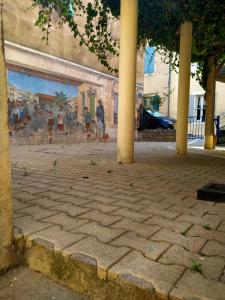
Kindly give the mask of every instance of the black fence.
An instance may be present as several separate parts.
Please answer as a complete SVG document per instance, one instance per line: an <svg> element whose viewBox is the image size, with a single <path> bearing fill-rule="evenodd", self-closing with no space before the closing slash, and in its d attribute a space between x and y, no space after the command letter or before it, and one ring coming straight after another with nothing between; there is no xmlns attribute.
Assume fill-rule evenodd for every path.
<svg viewBox="0 0 225 300"><path fill-rule="evenodd" d="M204 118L200 118L196 116L195 117L191 116L189 117L188 118L188 139L202 139L204 138L205 128L205 120ZM214 119L215 134L218 138L221 134L221 122L222 120L221 116L215 116Z"/></svg>
<svg viewBox="0 0 225 300"><path fill-rule="evenodd" d="M198 117L194 117L190 116L192 117L188 117L188 139L203 139L204 137L205 126L205 122L201 119L200 121Z"/></svg>

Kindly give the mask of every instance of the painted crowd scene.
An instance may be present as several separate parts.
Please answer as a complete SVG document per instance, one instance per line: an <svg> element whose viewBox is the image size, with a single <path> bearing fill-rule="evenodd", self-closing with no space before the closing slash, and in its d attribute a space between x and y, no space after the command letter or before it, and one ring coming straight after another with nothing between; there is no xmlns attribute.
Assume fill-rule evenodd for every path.
<svg viewBox="0 0 225 300"><path fill-rule="evenodd" d="M100 141L109 138L105 132L105 120L104 109L101 98L97 100L98 104L95 111L91 113L88 107L85 106L79 109L77 86L70 83L54 81L39 77L29 75L14 71L8 70L8 105L9 131L11 144L34 144L68 142Z"/></svg>

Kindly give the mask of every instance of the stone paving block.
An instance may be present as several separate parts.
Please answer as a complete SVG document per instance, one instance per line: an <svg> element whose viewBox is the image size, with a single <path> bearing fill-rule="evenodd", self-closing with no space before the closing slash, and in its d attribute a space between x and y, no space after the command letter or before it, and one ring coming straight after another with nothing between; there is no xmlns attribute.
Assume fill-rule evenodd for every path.
<svg viewBox="0 0 225 300"><path fill-rule="evenodd" d="M76 216L80 215L90 210L91 209L86 208L73 205L69 203L64 204L64 203L54 208L55 212L56 211L64 212L73 217Z"/></svg>
<svg viewBox="0 0 225 300"><path fill-rule="evenodd" d="M168 211L172 211L173 213L173 211L182 213L195 216L198 217L202 217L205 213L208 210L203 209L187 208L186 208L176 205L172 206L168 209Z"/></svg>
<svg viewBox="0 0 225 300"><path fill-rule="evenodd" d="M225 221L223 221L220 225L217 230L220 231L225 232Z"/></svg>
<svg viewBox="0 0 225 300"><path fill-rule="evenodd" d="M21 210L19 211L21 212L32 216L33 218L33 219L37 220L53 215L57 213L56 211L44 209L41 206L35 205L28 207Z"/></svg>
<svg viewBox="0 0 225 300"><path fill-rule="evenodd" d="M136 195L138 194L136 190L129 188L122 187L124 188L120 188L116 189L116 193L119 194L130 196Z"/></svg>
<svg viewBox="0 0 225 300"><path fill-rule="evenodd" d="M53 191L47 191L39 193L40 196L45 197L46 197L51 200L60 200L65 197L67 196L64 194L57 193Z"/></svg>
<svg viewBox="0 0 225 300"><path fill-rule="evenodd" d="M187 222L182 222L174 221L164 218L160 216L153 216L152 218L148 219L145 223L145 224L150 225L158 225L162 227L170 229L173 231L178 232L176 233L181 233L185 232L189 227L190 229L191 224Z"/></svg>
<svg viewBox="0 0 225 300"><path fill-rule="evenodd" d="M212 230L207 230L201 226L199 225L195 225L190 228L186 235L190 236L201 237L205 238L209 240L215 240L221 243L225 244L225 232L221 232Z"/></svg>
<svg viewBox="0 0 225 300"><path fill-rule="evenodd" d="M66 186L62 186L54 185L55 186L51 186L47 189L53 192L60 193L66 193L67 190L68 192L68 188Z"/></svg>
<svg viewBox="0 0 225 300"><path fill-rule="evenodd" d="M14 219L19 218L25 216L30 216L24 213L14 211L13 213L13 217Z"/></svg>
<svg viewBox="0 0 225 300"><path fill-rule="evenodd" d="M130 219L126 218L123 219L112 225L113 228L119 228L134 232L146 238L150 237L151 236L158 231L162 227L155 225L157 226L150 226L145 224L141 224Z"/></svg>
<svg viewBox="0 0 225 300"><path fill-rule="evenodd" d="M24 202L20 201L16 199L13 199L13 207L14 211L18 211L25 208L29 207L33 205L32 203Z"/></svg>
<svg viewBox="0 0 225 300"><path fill-rule="evenodd" d="M121 194L117 194L112 196L114 198L114 202L116 199L120 200L124 200L128 202L132 202L131 203L139 201L141 198L139 194L137 195L130 196Z"/></svg>
<svg viewBox="0 0 225 300"><path fill-rule="evenodd" d="M72 231L72 232L76 233L77 232L84 233L88 235L92 235L96 237L101 241L107 243L114 239L118 236L120 236L124 231L123 229L119 229L111 228L100 225L95 222L91 222L79 227Z"/></svg>
<svg viewBox="0 0 225 300"><path fill-rule="evenodd" d="M115 247L111 245L106 244L99 241L96 238L92 237L88 237L83 240L63 250L67 254L81 254L86 255L96 260L97 262L98 271L98 275L103 278L105 278L107 273L107 270L129 252L129 249L125 247Z"/></svg>
<svg viewBox="0 0 225 300"><path fill-rule="evenodd" d="M150 241L139 236L136 233L130 232L124 234L112 242L111 244L117 246L123 246L128 247L141 252L145 255L145 257L155 260L163 253L169 248L170 244L165 242L158 242Z"/></svg>
<svg viewBox="0 0 225 300"><path fill-rule="evenodd" d="M113 206L114 205L122 207L128 208L136 212L137 211L139 211L145 208L146 207L148 206L146 204L142 204L138 201L137 203L133 203L123 200L117 200L119 201L113 202Z"/></svg>
<svg viewBox="0 0 225 300"><path fill-rule="evenodd" d="M30 201L25 202L28 203L32 204L31 205L33 204L38 205L44 208L51 208L59 205L63 203L64 202L54 201L47 198L41 197Z"/></svg>
<svg viewBox="0 0 225 300"><path fill-rule="evenodd" d="M223 282L225 285L225 272L224 270L222 277L220 278L221 282Z"/></svg>
<svg viewBox="0 0 225 300"><path fill-rule="evenodd" d="M98 189L94 187L90 190L92 190L93 198L94 199L98 201L107 202L107 200L110 204L109 200L110 202L111 197L115 195L115 191L110 191ZM107 199L101 200L98 198L100 197L101 199L105 198ZM95 194L97 195L94 195Z"/></svg>
<svg viewBox="0 0 225 300"><path fill-rule="evenodd" d="M100 194L99 192L98 194L92 195L89 197L90 200L95 201L99 201L103 203L110 204L113 202L115 202L115 199L109 196Z"/></svg>
<svg viewBox="0 0 225 300"><path fill-rule="evenodd" d="M40 196L32 195L26 192L16 192L18 193L13 193L13 199L17 199L23 201L23 202L30 201L35 199L40 198Z"/></svg>
<svg viewBox="0 0 225 300"><path fill-rule="evenodd" d="M28 242L33 240L36 239L40 239L45 240L54 244L54 249L58 251L60 251L64 248L69 246L87 237L83 234L76 234L66 231L63 230L57 225L50 227L34 233L29 236L29 238Z"/></svg>
<svg viewBox="0 0 225 300"><path fill-rule="evenodd" d="M225 300L225 286L223 283L215 281L216 280L211 280L204 278L201 274L187 270L183 276L181 278L176 284L176 285L173 289L170 294L171 299L180 299L185 300L183 299L198 300L202 299L207 300Z"/></svg>
<svg viewBox="0 0 225 300"><path fill-rule="evenodd" d="M135 212L129 209L125 208L122 208L118 210L111 213L111 215L118 215L120 216L129 218L137 222L142 222L148 219L149 218L149 214L145 213Z"/></svg>
<svg viewBox="0 0 225 300"><path fill-rule="evenodd" d="M155 202L151 200L147 199L143 199L145 200L140 200L142 201L138 202L138 204L145 205L150 208L150 207L154 207L165 210L171 206L171 204L169 203L164 202L160 201L161 202Z"/></svg>
<svg viewBox="0 0 225 300"><path fill-rule="evenodd" d="M182 195L182 197L175 195L171 195L173 196L170 196L166 198L161 202L164 203L170 203L172 205L178 205L184 207L189 208L193 207L196 203L197 200L196 199L188 198L182 199L184 198Z"/></svg>
<svg viewBox="0 0 225 300"><path fill-rule="evenodd" d="M50 226L52 226L49 224L40 222L35 220L30 216L26 216L28 215L24 216L14 219L14 226L22 231L24 235L28 235L34 232L41 230Z"/></svg>
<svg viewBox="0 0 225 300"><path fill-rule="evenodd" d="M105 204L101 202L95 201L93 202L91 202L82 206L83 207L97 209L104 213L109 213L114 211L120 208L121 207L114 205L116 204L111 205Z"/></svg>
<svg viewBox="0 0 225 300"><path fill-rule="evenodd" d="M185 214L183 214L177 218L176 221L180 221L189 222L193 224L203 225L208 224L212 229L216 229L219 224L220 224L221 220L218 216L212 216L214 215L208 216L203 216L202 218L189 215Z"/></svg>
<svg viewBox="0 0 225 300"><path fill-rule="evenodd" d="M120 275L129 274L137 277L151 283L155 287L156 293L159 297L158 299L167 299L167 295L181 275L184 271L184 267L180 266L167 266L150 260L144 257L141 253L136 251L133 251L122 259L110 269L108 274L109 278L115 278Z"/></svg>
<svg viewBox="0 0 225 300"><path fill-rule="evenodd" d="M172 245L160 258L158 262L166 264L176 264L185 266L189 268L191 268L192 262L193 260L201 264L203 275L210 279L220 280L219 279L220 277L222 272L225 265L225 259L220 257L210 257L198 255L198 254L187 251L182 247L177 245Z"/></svg>
<svg viewBox="0 0 225 300"><path fill-rule="evenodd" d="M66 203L70 203L75 205L76 206L81 206L91 202L93 202L93 200L84 199L83 197L82 199L71 195L67 195L67 196L63 198L63 202ZM58 199L57 201L59 201Z"/></svg>
<svg viewBox="0 0 225 300"><path fill-rule="evenodd" d="M155 207L149 207L145 209L141 212L149 213L155 215L163 216L164 217L169 219L173 219L172 220L178 217L181 213L179 212L171 212L167 210L163 210Z"/></svg>
<svg viewBox="0 0 225 300"><path fill-rule="evenodd" d="M85 198L86 196L86 199L89 195L90 194L85 191L77 190L78 189L73 189L71 190L67 190L64 194L73 196L79 198Z"/></svg>
<svg viewBox="0 0 225 300"><path fill-rule="evenodd" d="M210 256L218 256L225 257L225 245L220 243L216 241L208 241L201 251L202 254Z"/></svg>
<svg viewBox="0 0 225 300"><path fill-rule="evenodd" d="M142 189L142 193L140 190L140 201L148 200L154 202L161 202L164 198L165 197L161 197L160 195L152 195L150 190L149 193L144 193ZM143 189L145 189L144 187Z"/></svg>
<svg viewBox="0 0 225 300"><path fill-rule="evenodd" d="M44 191L44 189L38 187L38 188L31 186L27 186L23 188L23 192L24 191L33 195L38 194Z"/></svg>
<svg viewBox="0 0 225 300"><path fill-rule="evenodd" d="M45 222L62 226L63 230L68 231L69 231L85 224L89 222L89 220L81 219L73 217L68 216L67 214L62 212L63 213L58 213L52 216L42 219L42 222Z"/></svg>
<svg viewBox="0 0 225 300"><path fill-rule="evenodd" d="M100 224L104 226L109 226L114 223L120 220L122 218L119 216L114 216L102 213L100 211L96 210L92 210L92 211L87 212L81 215L80 218L85 219L89 219L93 221L95 221Z"/></svg>
<svg viewBox="0 0 225 300"><path fill-rule="evenodd" d="M197 252L201 249L204 244L206 240L206 239L198 237L188 237L181 234L176 233L170 230L164 228L151 237L151 240L158 241L165 241L170 243L173 244L181 245L182 246L188 250L192 252Z"/></svg>

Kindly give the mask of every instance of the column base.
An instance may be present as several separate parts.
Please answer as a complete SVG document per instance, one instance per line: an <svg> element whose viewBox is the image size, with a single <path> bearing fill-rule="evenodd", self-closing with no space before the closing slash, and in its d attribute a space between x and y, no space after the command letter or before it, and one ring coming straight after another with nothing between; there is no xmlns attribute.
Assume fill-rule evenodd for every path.
<svg viewBox="0 0 225 300"><path fill-rule="evenodd" d="M215 149L216 141L216 136L214 135L207 135L206 137L205 135L204 148L204 149L211 150Z"/></svg>

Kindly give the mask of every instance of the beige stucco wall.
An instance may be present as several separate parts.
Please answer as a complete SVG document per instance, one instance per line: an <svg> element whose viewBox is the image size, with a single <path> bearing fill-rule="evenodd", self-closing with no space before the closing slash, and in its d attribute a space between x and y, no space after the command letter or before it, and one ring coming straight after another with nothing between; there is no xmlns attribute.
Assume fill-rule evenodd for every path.
<svg viewBox="0 0 225 300"><path fill-rule="evenodd" d="M169 65L164 63L161 58L159 54L156 54L156 61L155 72L150 75L144 76L144 94L155 94L157 93L162 96L164 92L168 93L169 69ZM177 114L178 80L178 72L172 71L171 74L171 90L169 110L170 112L170 116L176 118ZM217 82L216 85L216 97L215 114L220 115L225 113L225 83ZM204 95L204 91L199 84L194 78L191 78L190 83L190 95L200 95L200 94ZM160 108L160 112L167 114L168 110L168 102L165 102L163 106Z"/></svg>
<svg viewBox="0 0 225 300"><path fill-rule="evenodd" d="M161 96L163 96L164 93L168 93L168 89L169 71L169 65L165 64L162 60L160 55L156 52L155 59L155 72L149 75L144 75L144 94L157 94ZM164 101L163 105L160 108L160 112L167 114L168 108L168 102Z"/></svg>
<svg viewBox="0 0 225 300"><path fill-rule="evenodd" d="M43 33L38 27L34 26L38 11L37 9L27 10L30 6L32 2L31 0L8 0L4 2L4 15L5 39L11 42L49 54L92 68L105 73L110 73L104 66L100 64L96 56L88 51L86 47L79 45L79 39L74 39L73 35L70 30L65 24L61 29L52 28L48 45L42 39ZM137 76L138 82L143 82L143 59L139 54L137 68ZM112 65L116 67L118 66L118 58L113 57L109 57L109 60ZM118 36L119 28L119 23L115 23L111 26Z"/></svg>
<svg viewBox="0 0 225 300"><path fill-rule="evenodd" d="M225 114L225 83L220 82L216 82L216 92L215 99L216 97L215 110L215 115L218 115ZM176 72L172 72L172 87L173 91L171 99L170 112L171 116L176 117L177 111L177 105L178 85L178 75ZM204 91L197 81L193 78L191 78L190 83L190 95L200 95L200 94L204 95Z"/></svg>

